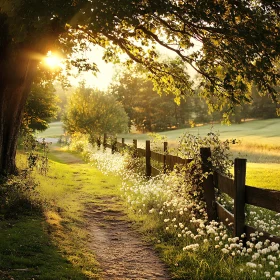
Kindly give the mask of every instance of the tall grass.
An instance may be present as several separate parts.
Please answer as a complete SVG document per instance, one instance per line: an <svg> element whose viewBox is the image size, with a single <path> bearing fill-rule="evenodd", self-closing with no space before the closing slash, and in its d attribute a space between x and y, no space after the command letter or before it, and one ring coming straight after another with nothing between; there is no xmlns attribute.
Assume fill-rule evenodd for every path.
<svg viewBox="0 0 280 280"><path fill-rule="evenodd" d="M118 195L120 191L116 186L120 184L119 178L115 177L109 178L91 166L83 162L79 157L53 148L51 157L60 161L51 160L47 177L34 170L32 176L27 174L27 179L20 177L11 178L12 181L0 182L0 198L1 202L0 215L0 279L41 279L46 280L61 279L73 279L77 280L94 279L100 279L100 269L93 252L88 249L88 233L83 214L87 204L93 202L100 203L98 198L108 195ZM25 155L18 153L18 164L26 167L26 159ZM2 203L2 199L8 202ZM114 207L120 207L117 203Z"/></svg>
<svg viewBox="0 0 280 280"><path fill-rule="evenodd" d="M126 160L118 154L112 155L107 152L97 151L92 154L92 159L102 171L111 174L110 169L115 173L117 169L124 179L122 189L124 198L131 212L131 218L141 222L141 229L149 239L153 242L172 271L173 279L280 279L280 272L278 268L280 255L279 244L267 242L260 242L261 231L252 235L246 245L238 238L232 238L230 232L223 224L215 222L208 223L203 204L200 199L188 196L182 174L161 175L151 179L147 180L125 170ZM260 221L263 217L252 211L255 220ZM275 223L265 223L267 230L272 230L271 226L275 227ZM271 220L272 215L266 218Z"/></svg>

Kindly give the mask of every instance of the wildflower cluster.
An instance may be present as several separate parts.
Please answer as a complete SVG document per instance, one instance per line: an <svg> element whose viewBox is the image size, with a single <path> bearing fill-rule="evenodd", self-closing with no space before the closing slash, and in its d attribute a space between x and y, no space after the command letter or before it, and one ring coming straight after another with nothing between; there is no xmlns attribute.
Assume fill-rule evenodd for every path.
<svg viewBox="0 0 280 280"><path fill-rule="evenodd" d="M182 261L174 260L174 265L183 267L185 258L204 258L205 263L210 262L205 267L212 267L222 262L229 272L228 276L234 272L236 279L280 279L280 267L278 267L280 258L279 244L271 242L268 240L262 241L262 231L252 233L245 244L244 241L245 235L240 238L232 236L228 228L231 224L226 225L216 221L209 222L207 216L205 209L205 204L201 198L202 192L199 185L193 186L194 181L186 179L186 175L184 171L178 172L174 171L167 174L161 174L155 177L148 179L125 169L125 158L118 153L112 154L108 151L95 151L91 154L91 158L103 172L107 174L111 173L120 174L123 178L123 183L121 188L123 192L123 196L127 203L130 209L139 215L144 215L157 222L160 234L156 235L157 243L170 243L178 247L180 251L179 255ZM275 230L279 229L279 220L262 221L252 207L250 215L251 219L253 225L267 231ZM233 202L221 197L220 202L225 205ZM203 279L201 275L195 279Z"/></svg>

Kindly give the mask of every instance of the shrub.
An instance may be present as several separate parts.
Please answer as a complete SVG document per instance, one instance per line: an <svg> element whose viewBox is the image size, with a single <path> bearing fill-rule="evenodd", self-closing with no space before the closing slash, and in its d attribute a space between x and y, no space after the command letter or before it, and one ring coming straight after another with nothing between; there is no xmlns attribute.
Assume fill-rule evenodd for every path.
<svg viewBox="0 0 280 280"><path fill-rule="evenodd" d="M0 213L6 218L15 218L22 214L34 213L42 211L43 203L40 197L38 192L36 191L37 183L33 179L29 177L27 178L25 172L20 175L16 176L11 176L8 178L0 177L0 206L1 204Z"/></svg>

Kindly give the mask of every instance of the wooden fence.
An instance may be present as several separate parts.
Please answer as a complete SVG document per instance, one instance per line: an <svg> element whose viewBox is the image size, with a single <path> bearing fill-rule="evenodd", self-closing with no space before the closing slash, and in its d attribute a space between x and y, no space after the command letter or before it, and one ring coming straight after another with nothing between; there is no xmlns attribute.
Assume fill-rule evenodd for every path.
<svg viewBox="0 0 280 280"><path fill-rule="evenodd" d="M245 224L245 205L247 204L256 206L271 210L280 213L280 191L271 190L245 185L246 173L246 159L240 159L236 158L234 162L234 174L233 178L229 178L215 171L205 179L202 184L204 192L204 197L206 204L208 219L220 221L226 225L233 224L233 235L239 237L246 232L245 242L249 238L251 233L260 232L260 230L252 227ZM146 167L146 176L155 176L163 172L164 173L168 170L172 171L177 164L186 165L190 163L193 159L183 159L179 157L168 154L168 143L164 141L163 153L158 153L151 150L150 143L147 139L145 149L137 148L137 140L133 139L133 145L126 145L123 137L121 144L116 138L112 139L110 145L105 134L103 144L104 148L111 148L113 153L116 151L121 151L126 148L132 149L135 157L145 157ZM217 191L220 193L224 193L231 197L234 201L234 213L230 212L221 205L216 199L215 192ZM211 164L208 160L211 155L211 149L206 147L200 149L200 154L202 161L202 166L203 172L211 172ZM264 235L258 239L263 240L269 239L274 242L280 243L280 237L271 234L267 232L261 231ZM154 167L153 162L158 163Z"/></svg>
<svg viewBox="0 0 280 280"><path fill-rule="evenodd" d="M146 176L148 177L157 175L161 173L165 173L167 170L172 171L176 165L181 164L185 165L192 161L189 159L183 159L179 157L168 154L168 143L164 141L163 149L162 153L151 151L151 145L149 139L145 143L145 149L139 148L138 145L138 141L135 139L133 139L133 144L129 145L125 144L125 140L123 137L121 142L118 142L116 138L110 138L105 134L103 139L103 147L112 149L112 154L116 151L121 151L127 148L132 150L135 157L145 157L146 167Z"/></svg>

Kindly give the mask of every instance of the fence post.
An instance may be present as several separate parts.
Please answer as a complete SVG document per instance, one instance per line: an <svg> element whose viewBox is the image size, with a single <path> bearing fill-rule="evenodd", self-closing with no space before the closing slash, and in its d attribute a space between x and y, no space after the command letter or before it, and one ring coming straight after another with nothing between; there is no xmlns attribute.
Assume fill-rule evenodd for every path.
<svg viewBox="0 0 280 280"><path fill-rule="evenodd" d="M133 139L133 156L134 158L137 157L137 139Z"/></svg>
<svg viewBox="0 0 280 280"><path fill-rule="evenodd" d="M246 169L246 159L240 159L236 158L234 162L234 182L235 188L234 209L234 236L239 237L244 233L245 229L245 191Z"/></svg>
<svg viewBox="0 0 280 280"><path fill-rule="evenodd" d="M111 142L111 147L112 151L111 151L113 155L117 150L117 137L112 138L114 137L112 137L111 140L112 144Z"/></svg>
<svg viewBox="0 0 280 280"><path fill-rule="evenodd" d="M106 150L107 140L107 134L105 133L104 132L103 145L104 150Z"/></svg>
<svg viewBox="0 0 280 280"><path fill-rule="evenodd" d="M150 144L150 140L146 140L146 176L149 177L151 176L151 155Z"/></svg>
<svg viewBox="0 0 280 280"><path fill-rule="evenodd" d="M98 150L100 150L101 144L101 137L99 134L96 138L96 141Z"/></svg>
<svg viewBox="0 0 280 280"><path fill-rule="evenodd" d="M120 151L122 155L124 154L125 144L125 138L122 138Z"/></svg>
<svg viewBox="0 0 280 280"><path fill-rule="evenodd" d="M206 208L208 217L208 221L217 220L217 214L216 207L215 194L213 176L212 174L208 174L207 178L204 178L202 183L203 191L204 198L206 203ZM212 165L210 161L207 160L211 157L211 152L210 148L207 148L204 147L200 148L200 154L202 161L202 173L211 172Z"/></svg>
<svg viewBox="0 0 280 280"><path fill-rule="evenodd" d="M164 149L163 153L164 151L163 158L163 169L164 175L167 171L167 160L168 146L168 142L164 142Z"/></svg>

